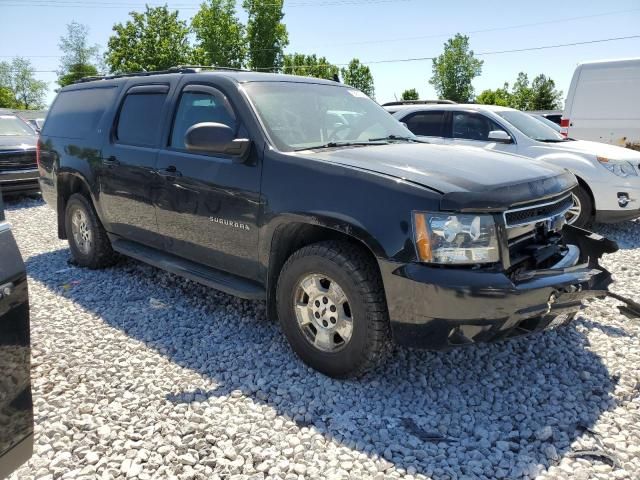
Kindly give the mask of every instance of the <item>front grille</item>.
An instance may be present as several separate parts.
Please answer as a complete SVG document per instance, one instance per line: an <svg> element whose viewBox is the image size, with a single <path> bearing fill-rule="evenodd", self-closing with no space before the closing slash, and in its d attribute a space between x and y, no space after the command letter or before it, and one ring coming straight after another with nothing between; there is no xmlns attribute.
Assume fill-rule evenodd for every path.
<svg viewBox="0 0 640 480"><path fill-rule="evenodd" d="M505 224L507 228L536 223L543 220L548 219L567 212L573 203L572 196L569 194L552 201L514 209L507 210L504 214Z"/></svg>
<svg viewBox="0 0 640 480"><path fill-rule="evenodd" d="M18 150L16 151L0 151L0 172L5 171L25 170L37 168L36 155L36 150Z"/></svg>

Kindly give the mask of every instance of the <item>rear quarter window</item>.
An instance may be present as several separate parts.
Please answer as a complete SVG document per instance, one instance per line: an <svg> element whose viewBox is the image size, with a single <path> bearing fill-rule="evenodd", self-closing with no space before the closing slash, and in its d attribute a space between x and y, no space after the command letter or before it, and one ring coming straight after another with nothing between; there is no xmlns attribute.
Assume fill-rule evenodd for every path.
<svg viewBox="0 0 640 480"><path fill-rule="evenodd" d="M117 87L92 88L63 91L59 93L48 114L42 134L47 136L71 138L83 138L95 131L101 118L105 111L113 102L117 93Z"/></svg>

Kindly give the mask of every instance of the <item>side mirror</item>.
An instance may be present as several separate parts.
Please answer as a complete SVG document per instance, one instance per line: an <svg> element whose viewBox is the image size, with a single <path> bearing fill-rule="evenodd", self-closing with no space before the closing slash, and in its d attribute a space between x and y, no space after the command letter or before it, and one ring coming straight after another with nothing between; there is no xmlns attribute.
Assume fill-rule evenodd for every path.
<svg viewBox="0 0 640 480"><path fill-rule="evenodd" d="M512 143L512 137L504 131L500 130L489 131L488 140L498 143L502 143L507 144Z"/></svg>
<svg viewBox="0 0 640 480"><path fill-rule="evenodd" d="M248 156L251 145L251 140L244 138L237 139L233 130L228 126L223 124L210 122L203 122L192 126L185 132L185 146L188 151L196 153L211 154L222 154L235 157L241 162L245 161Z"/></svg>

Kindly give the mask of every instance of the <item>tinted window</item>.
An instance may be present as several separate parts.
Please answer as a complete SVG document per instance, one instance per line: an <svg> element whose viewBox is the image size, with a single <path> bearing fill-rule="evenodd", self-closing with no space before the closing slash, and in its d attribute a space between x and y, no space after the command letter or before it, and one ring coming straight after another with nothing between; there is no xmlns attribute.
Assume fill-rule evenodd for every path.
<svg viewBox="0 0 640 480"><path fill-rule="evenodd" d="M427 136L442 136L442 130L444 119L444 111L430 111L428 112L421 112L414 114L405 120L405 121L410 131L416 135Z"/></svg>
<svg viewBox="0 0 640 480"><path fill-rule="evenodd" d="M489 132L497 130L504 131L504 129L487 117L481 114L464 112L454 112L452 124L452 134L453 138L468 139L482 141L488 141L488 136Z"/></svg>
<svg viewBox="0 0 640 480"><path fill-rule="evenodd" d="M120 143L145 146L152 146L157 145L162 121L162 110L166 97L166 93L135 93L126 96L120 111L116 133L116 137Z"/></svg>
<svg viewBox="0 0 640 480"><path fill-rule="evenodd" d="M110 104L114 101L117 91L116 87L96 88L63 91L58 94L47 116L47 121L42 134L56 137L83 138L96 129L100 119Z"/></svg>
<svg viewBox="0 0 640 480"><path fill-rule="evenodd" d="M171 146L177 148L185 148L184 137L187 130L192 126L198 123L207 122L211 122L224 124L236 131L237 125L235 115L227 99L221 92L212 89L213 93L208 93L191 91L183 92L176 114L172 133Z"/></svg>

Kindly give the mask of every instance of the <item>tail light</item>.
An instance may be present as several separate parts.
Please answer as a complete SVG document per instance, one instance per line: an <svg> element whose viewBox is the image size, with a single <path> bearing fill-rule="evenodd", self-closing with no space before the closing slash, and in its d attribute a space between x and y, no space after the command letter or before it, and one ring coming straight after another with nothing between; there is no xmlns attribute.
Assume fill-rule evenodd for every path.
<svg viewBox="0 0 640 480"><path fill-rule="evenodd" d="M568 131L570 123L570 119L562 118L560 124L561 129L560 132L564 137L568 137Z"/></svg>

